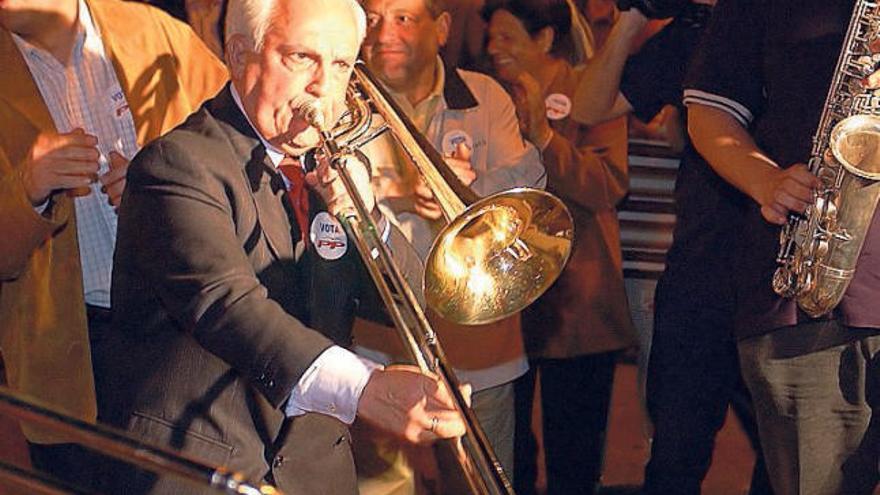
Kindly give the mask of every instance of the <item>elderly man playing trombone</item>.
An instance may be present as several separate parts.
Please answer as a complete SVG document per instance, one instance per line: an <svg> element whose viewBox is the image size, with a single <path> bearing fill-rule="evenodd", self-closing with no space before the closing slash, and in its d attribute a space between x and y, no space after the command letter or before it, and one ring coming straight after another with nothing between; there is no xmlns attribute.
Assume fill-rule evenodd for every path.
<svg viewBox="0 0 880 495"><path fill-rule="evenodd" d="M117 329L108 345L117 350L105 371L109 388L101 395L102 417L144 440L168 446L208 463L228 466L253 480L267 480L288 494L341 494L357 492L347 426L356 416L411 443L423 443L464 433L464 425L447 392L435 378L406 367L380 367L345 351L354 314L380 307L354 247L334 217L352 204L334 170L308 152L319 144L317 131L306 122L308 110L317 109L332 124L343 113L344 95L365 30L365 16L355 0L236 0L230 2L226 28L226 59L232 83L174 131L145 148L132 162L119 221L119 247L114 265L113 294ZM114 473L111 493L195 493L201 490L150 473L121 469ZM403 236L376 212L375 216L383 237L405 273L417 273L421 267ZM367 210L376 210L366 167L353 165L350 170Z"/></svg>

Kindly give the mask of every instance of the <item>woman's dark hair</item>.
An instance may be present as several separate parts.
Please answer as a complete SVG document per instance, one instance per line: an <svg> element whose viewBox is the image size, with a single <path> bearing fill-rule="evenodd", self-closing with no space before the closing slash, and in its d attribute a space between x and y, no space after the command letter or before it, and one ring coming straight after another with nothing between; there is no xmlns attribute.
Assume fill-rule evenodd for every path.
<svg viewBox="0 0 880 495"><path fill-rule="evenodd" d="M495 12L499 10L505 10L517 18L523 25L528 33L533 37L544 28L551 27L554 31L554 38L550 53L554 57L566 59L570 59L574 51L574 47L571 32L572 23L570 7L565 0L488 0L481 12L483 18L488 24Z"/></svg>

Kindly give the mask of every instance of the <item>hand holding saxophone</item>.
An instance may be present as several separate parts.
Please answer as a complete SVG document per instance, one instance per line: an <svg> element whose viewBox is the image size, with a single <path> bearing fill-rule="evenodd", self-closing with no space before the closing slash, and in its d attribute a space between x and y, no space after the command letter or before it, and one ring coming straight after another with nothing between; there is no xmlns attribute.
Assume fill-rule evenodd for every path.
<svg viewBox="0 0 880 495"><path fill-rule="evenodd" d="M803 213L813 201L814 193L821 184L818 178L809 171L805 164L796 164L786 169L774 169L770 176L770 181L764 183L763 192L756 197L761 207L761 212L765 220L773 224L782 225L786 223L791 213Z"/></svg>
<svg viewBox="0 0 880 495"><path fill-rule="evenodd" d="M820 180L803 164L797 164L783 170L775 170L772 180L768 184L763 198L758 198L763 216L768 222L780 225L786 224L790 213L803 213L815 200L815 192L821 185ZM864 67L870 67L860 82L862 89L872 91L880 88L880 70L875 69L878 65L875 59L876 55L865 55L856 62L864 62ZM880 53L880 42L875 40L867 47L872 54ZM829 155L825 161L834 159Z"/></svg>

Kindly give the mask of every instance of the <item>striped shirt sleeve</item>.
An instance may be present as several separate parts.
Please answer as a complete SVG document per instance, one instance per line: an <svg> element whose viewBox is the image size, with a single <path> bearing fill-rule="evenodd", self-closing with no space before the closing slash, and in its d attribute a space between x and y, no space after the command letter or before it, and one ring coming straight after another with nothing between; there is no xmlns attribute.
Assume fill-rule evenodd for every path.
<svg viewBox="0 0 880 495"><path fill-rule="evenodd" d="M744 105L735 100L722 95L704 91L693 88L685 88L683 96L683 103L687 106L693 104L700 104L722 110L732 115L744 127L748 128L754 119L753 113Z"/></svg>
<svg viewBox="0 0 880 495"><path fill-rule="evenodd" d="M767 8L760 0L721 0L715 8L712 19L693 57L684 85L683 101L685 105L700 104L727 112L745 127L750 127L764 106L763 53L762 45L765 36L764 19Z"/></svg>

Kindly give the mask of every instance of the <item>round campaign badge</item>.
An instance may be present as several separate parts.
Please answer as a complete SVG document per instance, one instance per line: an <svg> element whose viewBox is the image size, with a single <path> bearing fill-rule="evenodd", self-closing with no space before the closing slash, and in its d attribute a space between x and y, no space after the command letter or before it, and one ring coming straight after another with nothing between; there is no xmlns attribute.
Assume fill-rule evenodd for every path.
<svg viewBox="0 0 880 495"><path fill-rule="evenodd" d="M459 144L464 143L469 149L473 150L473 141L470 135L460 129L454 129L456 130L451 130L445 133L442 140L442 150L443 154L448 155L457 149Z"/></svg>
<svg viewBox="0 0 880 495"><path fill-rule="evenodd" d="M572 104L570 99L567 95L559 93L554 93L547 96L545 100L546 112L547 118L551 120L560 120L566 118L570 114Z"/></svg>
<svg viewBox="0 0 880 495"><path fill-rule="evenodd" d="M319 212L313 220L310 229L310 240L315 247L317 252L323 259L330 260L336 260L343 256L347 251L348 239L343 227L338 220L327 212Z"/></svg>

